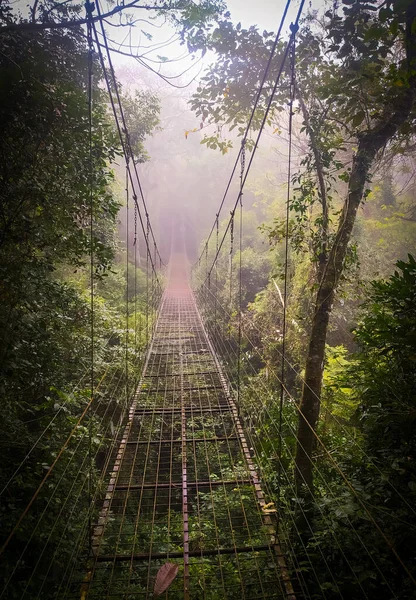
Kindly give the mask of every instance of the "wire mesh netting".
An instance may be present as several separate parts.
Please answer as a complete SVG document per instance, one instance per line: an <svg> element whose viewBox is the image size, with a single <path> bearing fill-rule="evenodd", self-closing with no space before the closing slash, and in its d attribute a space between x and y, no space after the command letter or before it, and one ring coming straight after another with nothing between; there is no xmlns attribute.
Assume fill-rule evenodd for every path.
<svg viewBox="0 0 416 600"><path fill-rule="evenodd" d="M114 459L105 496L93 534L90 548L84 548L90 558L84 569L78 567L67 579L60 594L65 598L148 598L152 596L156 575L160 567L167 562L179 564L178 576L164 596L173 599L290 598L291 591L270 518L263 509L265 501L239 419L237 409L227 390L227 385L206 334L191 291L188 287L184 256L171 260L169 282L140 384L134 397L125 431Z"/></svg>

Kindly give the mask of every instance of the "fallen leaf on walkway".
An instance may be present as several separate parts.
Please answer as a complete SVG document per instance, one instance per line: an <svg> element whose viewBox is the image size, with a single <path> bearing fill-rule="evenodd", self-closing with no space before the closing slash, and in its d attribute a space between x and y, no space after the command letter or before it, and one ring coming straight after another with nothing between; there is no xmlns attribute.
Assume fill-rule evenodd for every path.
<svg viewBox="0 0 416 600"><path fill-rule="evenodd" d="M154 592L154 596L159 596L168 589L171 584L177 575L178 571L178 565L170 563L165 563L159 570L157 574L155 583Z"/></svg>

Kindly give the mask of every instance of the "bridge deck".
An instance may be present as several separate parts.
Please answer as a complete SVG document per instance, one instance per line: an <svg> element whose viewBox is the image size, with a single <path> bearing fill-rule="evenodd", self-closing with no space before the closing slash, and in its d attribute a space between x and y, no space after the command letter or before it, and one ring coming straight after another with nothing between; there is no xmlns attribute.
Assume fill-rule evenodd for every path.
<svg viewBox="0 0 416 600"><path fill-rule="evenodd" d="M278 545L274 544L272 522L263 507L265 502L234 403L228 394L227 385L208 339L187 280L184 256L172 256L168 285L140 385L134 397L125 431L114 464L98 523L94 529L92 555L87 576L83 584L71 590L69 596L101 600L105 598L151 598L158 569L167 561L179 564L178 576L163 597L178 600L291 598L291 588Z"/></svg>

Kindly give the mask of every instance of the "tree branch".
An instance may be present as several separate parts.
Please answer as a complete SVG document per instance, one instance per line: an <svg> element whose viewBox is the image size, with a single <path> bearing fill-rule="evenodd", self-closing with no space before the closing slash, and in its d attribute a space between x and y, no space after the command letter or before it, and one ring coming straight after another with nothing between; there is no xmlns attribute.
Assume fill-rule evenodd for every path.
<svg viewBox="0 0 416 600"><path fill-rule="evenodd" d="M50 22L39 23L29 22L16 23L4 26L0 28L0 34L12 31L33 31L51 29L60 29L78 27L87 24L88 19L85 18L74 21ZM139 5L139 0L134 0L128 4L116 7L112 10L99 16L92 17L92 21L95 22L108 18L122 12L127 9L132 8L138 8L148 10L164 11L171 10L177 10L177 7L170 7L165 5L161 6Z"/></svg>
<svg viewBox="0 0 416 600"><path fill-rule="evenodd" d="M35 0L33 6L30 11L31 13L31 19L32 23L35 23L36 15L37 6L39 1L40 0Z"/></svg>

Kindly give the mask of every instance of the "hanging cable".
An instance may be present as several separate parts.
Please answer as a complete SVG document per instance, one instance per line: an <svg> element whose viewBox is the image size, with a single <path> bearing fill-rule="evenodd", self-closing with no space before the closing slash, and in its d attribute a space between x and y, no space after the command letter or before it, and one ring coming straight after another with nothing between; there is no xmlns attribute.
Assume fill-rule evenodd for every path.
<svg viewBox="0 0 416 600"><path fill-rule="evenodd" d="M134 337L135 359L135 366L137 369L137 208L135 203L134 206L134 238L133 242L134 252L134 305Z"/></svg>
<svg viewBox="0 0 416 600"><path fill-rule="evenodd" d="M244 188L249 173L259 144L260 139L267 121L272 104L283 72L295 32L298 30L299 22L304 6L305 0L301 0L296 19L294 24L291 25L291 35L286 45L272 92L270 95L267 105L255 142L248 166L245 173L242 186ZM231 219L230 219L224 233L217 253L212 264L209 272L211 272L217 259L231 225ZM234 213L238 205L239 199L239 195L238 195L231 213L232 215Z"/></svg>
<svg viewBox="0 0 416 600"><path fill-rule="evenodd" d="M154 243L154 248L153 259L155 265L157 261L157 247L155 241ZM156 310L157 306L156 305L157 301L157 297L154 297L152 301L152 307L153 311ZM155 282L153 278L153 271L152 273L152 295L153 293L153 289L155 285ZM155 322L153 318L152 327L152 331L153 333L154 329Z"/></svg>
<svg viewBox="0 0 416 600"><path fill-rule="evenodd" d="M101 31L107 55L108 62L113 82L113 87L115 95L117 99L123 129L125 133L125 145L132 160L133 167L143 206L146 215L148 215L148 210L142 186L132 148L124 113L116 77L110 52L104 27L103 21L101 18L100 23ZM150 232L153 240L156 244L154 233L151 224L149 223ZM101 14L99 1L97 0L97 10L99 17ZM162 259L158 250L157 251L161 263L163 263ZM96 39L96 43L99 44L98 37Z"/></svg>
<svg viewBox="0 0 416 600"><path fill-rule="evenodd" d="M118 92L117 80L115 78L114 70L112 70L113 78L113 84L110 82L107 71L101 47L98 42L98 34L94 23L93 28L95 40L97 46L104 77L112 109L118 132L119 137L123 152L126 162L128 157L132 159L135 171L136 183L130 167L129 168L129 174L130 184L133 192L132 197L137 207L138 215L142 231L148 248L148 245L145 228L136 193L135 194L136 185L141 189L140 181L131 148L127 148L127 142L130 138L125 122L121 125L113 95L113 88ZM161 285L157 275L155 266L151 258L152 267L155 271L156 278L160 287ZM124 113L121 104L119 104L119 111L124 117ZM107 54L110 62L111 57L108 49ZM103 30L103 25L101 24Z"/></svg>
<svg viewBox="0 0 416 600"><path fill-rule="evenodd" d="M229 300L230 312L232 315L232 290L233 268L233 261L234 239L234 223L235 209L229 214L231 215L230 220L230 239L229 262ZM229 337L231 334L231 328L229 328ZM230 341L230 336L229 339Z"/></svg>
<svg viewBox="0 0 416 600"><path fill-rule="evenodd" d="M290 96L289 103L288 154L287 190L286 203L285 240L284 286L283 299L282 338L281 365L280 382L279 416L278 427L278 454L279 458L278 463L277 496L278 505L280 506L280 501L282 470L282 431L285 383L286 334L287 320L288 269L289 251L289 229L290 207L291 175L292 143L293 115L293 109L295 97L295 54L296 30L293 25L293 40L290 55ZM277 517L279 522L280 511L279 509Z"/></svg>
<svg viewBox="0 0 416 600"><path fill-rule="evenodd" d="M242 151L245 146L256 111L268 76L281 34L291 2L291 0L287 0L285 7L271 51L262 78L259 88L257 92L251 113L244 133L242 142L231 173L227 186L216 215L219 217L232 182L235 173L240 160ZM205 249L208 245L215 228L216 221L215 219L204 247L200 255L199 260L202 256Z"/></svg>
<svg viewBox="0 0 416 600"><path fill-rule="evenodd" d="M216 264L215 275L215 294L214 317L215 333L216 335L217 327L217 304L218 282L218 264ZM216 247L216 252L218 251L219 231L219 212L218 214L217 212L215 224L216 222L216 242L215 249Z"/></svg>
<svg viewBox="0 0 416 600"><path fill-rule="evenodd" d="M149 344L149 256L151 260L151 257L149 247L149 230L150 232L149 216L150 215L146 214L146 244L147 248L146 259L146 349Z"/></svg>
<svg viewBox="0 0 416 600"><path fill-rule="evenodd" d="M125 365L126 387L126 404L128 403L129 395L129 365L128 354L129 356L128 348L129 326L129 172L128 174L129 166L129 159L126 160L126 180L125 184L126 198L126 320L125 343Z"/></svg>
<svg viewBox="0 0 416 600"><path fill-rule="evenodd" d="M240 190L240 199L239 206L240 204L239 219L239 276L238 313L238 343L237 350L238 354L237 359L237 407L240 411L241 389L241 360L242 350L241 346L242 340L242 280L242 249L243 227L243 182L245 167L245 143L243 139L241 150Z"/></svg>
<svg viewBox="0 0 416 600"><path fill-rule="evenodd" d="M88 90L87 94L88 112L88 136L89 158L88 164L89 176L90 242L90 316L91 321L90 326L91 347L90 351L91 369L90 375L91 379L91 384L90 405L92 405L94 398L95 361L94 330L94 235L94 216L93 147L92 137L93 119L93 57L94 51L92 33L92 13L95 5L87 0L85 6L87 19L88 61ZM89 508L91 506L92 496L93 461L92 454L93 418L91 414L88 426L88 451L89 463L87 495ZM92 538L92 527L91 512L89 509L88 534L88 542L91 550Z"/></svg>

